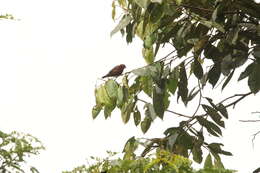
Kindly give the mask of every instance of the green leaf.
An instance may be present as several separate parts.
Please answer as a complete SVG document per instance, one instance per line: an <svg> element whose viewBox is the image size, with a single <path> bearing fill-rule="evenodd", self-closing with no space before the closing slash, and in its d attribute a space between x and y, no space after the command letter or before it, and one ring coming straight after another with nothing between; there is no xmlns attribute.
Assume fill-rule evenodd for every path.
<svg viewBox="0 0 260 173"><path fill-rule="evenodd" d="M148 6L150 2L150 0L134 0L140 7L146 9Z"/></svg>
<svg viewBox="0 0 260 173"><path fill-rule="evenodd" d="M224 145L220 143L212 143L208 145L208 148L213 152L219 154L227 155L228 156L232 156L232 153L231 153L227 151L222 150L221 147L222 146Z"/></svg>
<svg viewBox="0 0 260 173"><path fill-rule="evenodd" d="M126 100L128 99L128 90L127 88L123 86L119 86L117 90L117 103L116 103L118 108L121 108Z"/></svg>
<svg viewBox="0 0 260 173"><path fill-rule="evenodd" d="M235 69L233 70L232 71L227 78L222 86L222 91L224 89L231 79L235 71Z"/></svg>
<svg viewBox="0 0 260 173"><path fill-rule="evenodd" d="M166 105L165 107L165 105L164 98L166 94L165 84L165 80L162 80L161 83L162 83L160 87L158 85L154 85L153 90L153 103L154 109L157 115L162 119L163 119L163 117Z"/></svg>
<svg viewBox="0 0 260 173"><path fill-rule="evenodd" d="M108 94L111 99L115 100L117 99L117 95L118 85L116 81L111 79L107 81L106 80L105 87Z"/></svg>
<svg viewBox="0 0 260 173"><path fill-rule="evenodd" d="M103 85L101 86L99 87L101 88L96 89L96 98L97 104L103 104L107 106L109 106L113 105L113 102L109 96L104 85Z"/></svg>
<svg viewBox="0 0 260 173"><path fill-rule="evenodd" d="M164 10L163 5L157 4L156 4L152 10L150 14L150 20L152 23L156 23L157 22L162 18L164 14Z"/></svg>
<svg viewBox="0 0 260 173"><path fill-rule="evenodd" d="M220 64L218 63L216 63L210 70L208 73L208 75L209 83L212 85L213 89L219 79L220 77L221 71Z"/></svg>
<svg viewBox="0 0 260 173"><path fill-rule="evenodd" d="M131 21L132 19L133 18L129 15L124 15L121 20L115 28L111 31L110 35L111 37L116 33L127 26Z"/></svg>
<svg viewBox="0 0 260 173"><path fill-rule="evenodd" d="M152 34L146 37L145 38L144 43L144 47L148 49L151 49L153 45L156 41L157 39L157 35L154 33L152 33Z"/></svg>
<svg viewBox="0 0 260 173"><path fill-rule="evenodd" d="M239 81L249 76L252 72L254 67L254 63L249 64L246 68L245 71L242 72L239 77L238 80Z"/></svg>
<svg viewBox="0 0 260 173"><path fill-rule="evenodd" d="M153 105L149 103L146 103L144 107L146 108L145 111L145 115L151 118L152 122L157 116L157 114L156 113Z"/></svg>
<svg viewBox="0 0 260 173"><path fill-rule="evenodd" d="M204 169L211 168L213 168L212 158L210 154L210 152L206 158L204 165Z"/></svg>
<svg viewBox="0 0 260 173"><path fill-rule="evenodd" d="M203 154L201 148L201 147L202 146L198 145L195 144L192 150L193 158L193 160L197 162L197 163L201 163L203 159L202 154Z"/></svg>
<svg viewBox="0 0 260 173"><path fill-rule="evenodd" d="M104 115L105 119L106 119L111 116L112 111L113 111L116 106L115 104L113 105L105 105L104 110Z"/></svg>
<svg viewBox="0 0 260 173"><path fill-rule="evenodd" d="M217 105L217 108L220 113L227 119L228 119L228 113L226 107L221 103Z"/></svg>
<svg viewBox="0 0 260 173"><path fill-rule="evenodd" d="M179 72L178 68L174 68L173 72L171 73L168 80L167 81L167 87L172 94L174 95L176 90L178 86Z"/></svg>
<svg viewBox="0 0 260 173"><path fill-rule="evenodd" d="M134 112L134 122L136 126L139 125L139 124L141 120L141 115L137 107L136 108Z"/></svg>
<svg viewBox="0 0 260 173"><path fill-rule="evenodd" d="M142 87L143 91L150 97L152 98L152 93L153 89L152 85L153 87L153 82L151 78L152 77L148 77L144 76L145 77L141 77L140 80Z"/></svg>
<svg viewBox="0 0 260 173"><path fill-rule="evenodd" d="M142 53L145 60L147 64L150 64L154 62L154 60L155 56L154 58L153 48L152 47L148 49L147 48L143 48L143 49Z"/></svg>
<svg viewBox="0 0 260 173"><path fill-rule="evenodd" d="M92 118L95 119L102 109L104 107L101 105L95 105L92 109Z"/></svg>
<svg viewBox="0 0 260 173"><path fill-rule="evenodd" d="M260 64L256 64L256 62L253 67L251 68L253 68L252 73L250 73L248 80L248 85L250 89L253 93L257 93L260 89Z"/></svg>
<svg viewBox="0 0 260 173"><path fill-rule="evenodd" d="M151 125L152 119L148 116L147 115L141 123L141 129L143 133L146 133L150 127Z"/></svg>
<svg viewBox="0 0 260 173"><path fill-rule="evenodd" d="M135 105L135 101L134 103L133 99L129 99L123 106L121 110L121 117L124 124L125 122L125 124L129 121L131 113L133 112L133 109Z"/></svg>
<svg viewBox="0 0 260 173"><path fill-rule="evenodd" d="M150 72L149 68L145 67L141 67L143 68L139 68L132 71L132 73L133 73L138 76L150 76Z"/></svg>
<svg viewBox="0 0 260 173"><path fill-rule="evenodd" d="M219 137L219 135L222 135L222 131L221 130L218 126L202 117L198 117L200 116L196 117L200 125L201 125L206 128L209 133L217 137Z"/></svg>
<svg viewBox="0 0 260 173"><path fill-rule="evenodd" d="M203 69L200 63L197 58L194 58L194 69L193 69L195 76L199 79L201 79L203 76Z"/></svg>
<svg viewBox="0 0 260 173"><path fill-rule="evenodd" d="M185 103L187 99L188 93L188 89L187 87L188 83L186 71L184 63L183 62L180 66L180 70L179 74L180 74L179 78L178 89L178 96L177 98L181 97L183 102Z"/></svg>
<svg viewBox="0 0 260 173"><path fill-rule="evenodd" d="M202 104L203 109L204 109L214 122L218 124L220 126L224 128L225 126L224 121L222 121L222 118L220 114L213 108L209 106Z"/></svg>

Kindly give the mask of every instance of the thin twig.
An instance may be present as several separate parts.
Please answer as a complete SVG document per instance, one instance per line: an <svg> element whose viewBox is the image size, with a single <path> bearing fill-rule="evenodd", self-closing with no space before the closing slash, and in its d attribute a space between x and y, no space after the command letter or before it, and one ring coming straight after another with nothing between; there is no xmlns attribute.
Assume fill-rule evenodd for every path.
<svg viewBox="0 0 260 173"><path fill-rule="evenodd" d="M241 122L260 122L260 120L238 120Z"/></svg>
<svg viewBox="0 0 260 173"><path fill-rule="evenodd" d="M253 133L252 144L254 148L254 141L257 135L260 134L260 131L256 132L254 135Z"/></svg>
<svg viewBox="0 0 260 173"><path fill-rule="evenodd" d="M232 106L233 104L233 109L237 103L246 97L254 93L252 92L251 92L244 94L240 95L241 97L233 102L225 106L226 108Z"/></svg>
<svg viewBox="0 0 260 173"><path fill-rule="evenodd" d="M164 110L167 112L173 113L173 114L184 117L188 118L192 118L191 117L177 112L169 110ZM148 102L139 98L136 99L144 103L148 103Z"/></svg>

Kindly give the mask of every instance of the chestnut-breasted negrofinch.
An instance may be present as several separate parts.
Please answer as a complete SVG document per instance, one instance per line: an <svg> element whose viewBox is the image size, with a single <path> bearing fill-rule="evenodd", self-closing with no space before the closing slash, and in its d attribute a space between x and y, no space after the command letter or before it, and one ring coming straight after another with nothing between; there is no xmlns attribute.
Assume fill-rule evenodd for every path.
<svg viewBox="0 0 260 173"><path fill-rule="evenodd" d="M110 72L101 78L112 77L116 77L122 74L123 70L127 67L123 64L122 64L115 66L112 70L108 71Z"/></svg>

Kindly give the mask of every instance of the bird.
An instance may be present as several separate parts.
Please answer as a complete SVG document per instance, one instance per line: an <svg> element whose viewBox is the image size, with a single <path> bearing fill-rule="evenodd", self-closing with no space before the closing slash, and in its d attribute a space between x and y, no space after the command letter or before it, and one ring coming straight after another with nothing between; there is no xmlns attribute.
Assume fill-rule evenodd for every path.
<svg viewBox="0 0 260 173"><path fill-rule="evenodd" d="M122 74L123 70L127 67L123 64L122 64L115 66L113 69L108 72L109 73L104 76L101 78L112 77L116 77Z"/></svg>

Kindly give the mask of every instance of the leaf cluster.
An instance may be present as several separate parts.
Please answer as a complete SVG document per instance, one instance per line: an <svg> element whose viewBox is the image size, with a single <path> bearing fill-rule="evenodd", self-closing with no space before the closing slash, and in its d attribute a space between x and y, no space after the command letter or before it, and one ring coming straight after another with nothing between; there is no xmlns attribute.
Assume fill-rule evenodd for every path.
<svg viewBox="0 0 260 173"><path fill-rule="evenodd" d="M24 166L26 162L26 158L30 156L39 154L40 150L44 149L44 148L39 140L31 135L19 133L14 131L9 134L0 131L0 172L7 173L11 173L15 172L20 173L24 173ZM34 167L30 167L30 171L33 173L38 173L38 170Z"/></svg>
<svg viewBox="0 0 260 173"><path fill-rule="evenodd" d="M196 170L191 167L191 161L184 157L170 153L164 150L158 150L155 154L145 158L140 158L132 160L133 159L119 159L121 158L115 159L108 158L102 159L97 159L95 164L89 166L83 165L73 169L72 171L65 171L62 173L116 173L120 172L137 173L166 173L171 172L176 173L180 172L193 173L232 173L236 171L221 168L219 165L213 163L210 157L211 156L207 157L207 161L203 169Z"/></svg>

